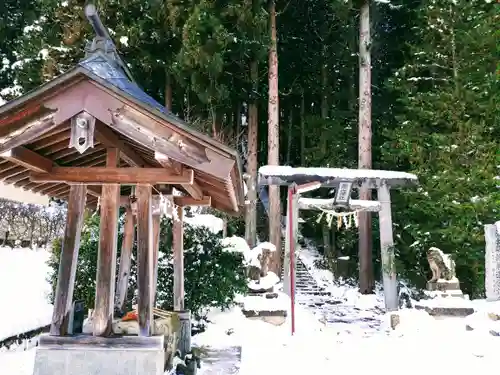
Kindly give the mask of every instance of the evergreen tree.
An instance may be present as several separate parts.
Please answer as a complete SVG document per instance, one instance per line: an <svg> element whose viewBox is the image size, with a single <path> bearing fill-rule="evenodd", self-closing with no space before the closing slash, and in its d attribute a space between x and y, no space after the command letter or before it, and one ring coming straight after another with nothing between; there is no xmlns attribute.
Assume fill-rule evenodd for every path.
<svg viewBox="0 0 500 375"><path fill-rule="evenodd" d="M400 233L398 247L403 272L415 282L424 282L427 271L425 252L430 246L437 246L447 253L453 254L457 265L457 272L465 290L475 296L482 294L484 281L484 248L483 225L498 219L498 191L495 178L498 174L498 152L500 145L498 134L500 109L498 103L500 92L495 71L496 59L493 53L496 43L493 31L496 16L493 4L480 0L428 0L422 4L417 14L421 23L419 39L412 47L411 60L396 72L390 84L400 97L397 119L399 126L388 135L390 139L385 146L384 155L388 163L417 174L421 183L417 191L404 191L396 205L395 222Z"/></svg>
<svg viewBox="0 0 500 375"><path fill-rule="evenodd" d="M33 29L39 27L37 17L38 19L39 13L34 3L28 0L5 0L0 3L0 14L2 14L0 24L0 105L6 100L11 99L18 94L22 87L16 80L10 67L20 59L20 55L19 48L22 47L21 38L24 33L28 33ZM18 65L23 63L22 59Z"/></svg>

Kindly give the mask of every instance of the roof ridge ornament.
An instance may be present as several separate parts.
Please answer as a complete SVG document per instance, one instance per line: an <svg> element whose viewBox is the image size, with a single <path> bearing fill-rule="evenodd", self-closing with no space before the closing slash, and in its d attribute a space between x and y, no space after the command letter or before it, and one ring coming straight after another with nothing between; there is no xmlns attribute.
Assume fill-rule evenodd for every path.
<svg viewBox="0 0 500 375"><path fill-rule="evenodd" d="M111 61L116 64L116 66L122 69L130 81L134 82L132 75L124 61L120 56L116 47L107 29L103 24L98 14L96 6L92 3L87 3L84 8L85 16L94 30L95 34L96 34L92 42L88 43L85 48L85 58L88 58L97 54L97 53L101 53Z"/></svg>

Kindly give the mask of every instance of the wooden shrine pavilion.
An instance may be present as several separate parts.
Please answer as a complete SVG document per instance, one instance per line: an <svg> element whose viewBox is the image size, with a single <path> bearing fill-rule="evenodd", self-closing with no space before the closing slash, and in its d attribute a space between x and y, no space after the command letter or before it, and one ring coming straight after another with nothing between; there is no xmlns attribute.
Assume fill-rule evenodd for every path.
<svg viewBox="0 0 500 375"><path fill-rule="evenodd" d="M86 207L99 208L101 214L95 305L93 321L93 336L108 337L115 307L115 282L119 207L128 206L126 221L116 303L123 306L126 291L135 223L137 227L138 291L138 316L140 336L150 336L156 287L156 263L158 256L160 215L154 205L158 194L170 194L173 187L183 192L184 196L171 197L178 211L173 230L174 264L174 310L184 311L182 206L209 206L232 215L239 215L244 205L244 198L241 167L237 151L193 129L135 85L109 37L97 36L87 49L85 58L69 71L32 91L0 107L0 180L23 189L68 201L68 210L50 336L67 336L82 223ZM133 217L131 206L136 210Z"/></svg>

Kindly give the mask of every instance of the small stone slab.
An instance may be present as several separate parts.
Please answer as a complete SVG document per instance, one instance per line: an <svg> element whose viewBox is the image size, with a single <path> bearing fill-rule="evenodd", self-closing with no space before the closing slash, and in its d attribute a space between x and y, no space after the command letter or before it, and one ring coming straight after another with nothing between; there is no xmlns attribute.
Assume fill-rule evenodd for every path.
<svg viewBox="0 0 500 375"><path fill-rule="evenodd" d="M446 307L438 306L434 307L426 306L415 304L415 308L419 310L425 310L429 315L434 316L438 316L461 317L465 317L473 313L474 313L474 308L470 307Z"/></svg>
<svg viewBox="0 0 500 375"><path fill-rule="evenodd" d="M265 296L266 299L274 299L278 298L278 293L267 293Z"/></svg>
<svg viewBox="0 0 500 375"><path fill-rule="evenodd" d="M201 369L197 370L204 375L234 375L239 373L241 362L241 347L232 347L217 349L219 348L208 348L202 347L197 349L201 359Z"/></svg>
<svg viewBox="0 0 500 375"><path fill-rule="evenodd" d="M251 295L268 293L273 291L274 287L274 286L271 287L266 289L264 288L258 288L254 289L249 287L248 290L248 294Z"/></svg>
<svg viewBox="0 0 500 375"><path fill-rule="evenodd" d="M427 290L432 291L444 291L442 292L453 290L460 290L460 285L459 281L456 279L454 280L439 280L435 282L428 282L427 285Z"/></svg>
<svg viewBox="0 0 500 375"><path fill-rule="evenodd" d="M287 315L287 311L285 310L280 310L270 311L262 310L258 311L252 310L242 310L243 314L248 318L263 317L286 317Z"/></svg>
<svg viewBox="0 0 500 375"><path fill-rule="evenodd" d="M500 337L500 331L492 329L489 329L488 332L491 335L496 337ZM472 331L476 330L476 329L468 324L466 324L466 331Z"/></svg>

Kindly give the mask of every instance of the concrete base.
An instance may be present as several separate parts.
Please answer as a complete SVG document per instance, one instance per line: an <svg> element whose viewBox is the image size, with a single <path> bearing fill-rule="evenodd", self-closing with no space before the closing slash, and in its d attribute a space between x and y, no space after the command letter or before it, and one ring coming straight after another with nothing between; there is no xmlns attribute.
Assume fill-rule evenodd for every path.
<svg viewBox="0 0 500 375"><path fill-rule="evenodd" d="M432 291L439 291L444 292L454 290L460 290L460 284L458 279L456 278L455 278L451 280L445 280L441 279L435 282L427 282L427 290Z"/></svg>
<svg viewBox="0 0 500 375"><path fill-rule="evenodd" d="M164 341L164 336L144 337L130 336L106 338L83 335L68 337L58 337L43 335L40 340L36 355L33 375L163 375L165 362Z"/></svg>
<svg viewBox="0 0 500 375"><path fill-rule="evenodd" d="M425 295L426 295L432 298L456 298L469 299L468 295L464 295L462 291L458 289L458 290L437 291L425 291Z"/></svg>

